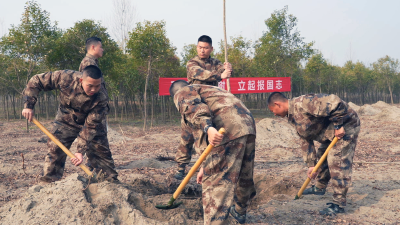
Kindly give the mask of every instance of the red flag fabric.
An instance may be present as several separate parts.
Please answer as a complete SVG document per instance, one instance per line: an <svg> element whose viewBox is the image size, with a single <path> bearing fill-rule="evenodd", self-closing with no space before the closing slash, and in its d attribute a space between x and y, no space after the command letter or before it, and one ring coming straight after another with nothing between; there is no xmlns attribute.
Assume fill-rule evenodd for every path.
<svg viewBox="0 0 400 225"><path fill-rule="evenodd" d="M231 91L233 94L256 93L262 93L279 91L280 92L291 92L291 81L290 77L254 77L252 78L230 78ZM169 90L171 83L177 80L187 80L187 78L159 78L159 96L169 95ZM221 88L227 90L226 80L224 79L217 85Z"/></svg>

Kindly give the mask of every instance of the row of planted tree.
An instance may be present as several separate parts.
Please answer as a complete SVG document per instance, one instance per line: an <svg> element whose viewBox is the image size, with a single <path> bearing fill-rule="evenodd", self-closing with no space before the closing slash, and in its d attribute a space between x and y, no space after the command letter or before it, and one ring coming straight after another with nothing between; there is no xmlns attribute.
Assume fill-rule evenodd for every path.
<svg viewBox="0 0 400 225"><path fill-rule="evenodd" d="M23 106L22 91L31 77L38 73L66 69L78 70L81 61L85 55L85 41L88 37L96 36L101 38L105 54L99 61L99 65L104 74L110 99L110 118L118 120L147 120L149 125L179 120L171 98L167 96L158 96L158 77L186 77L186 62L196 55L196 43L184 46L179 58L175 48L167 36L164 21L146 21L137 23L133 29L126 31L126 37L119 41L113 40L104 26L91 20L80 21L67 30L58 29L57 23L52 23L49 12L43 10L36 1L28 1L26 5L19 25L13 25L1 39L0 46L0 89L1 103L0 118L9 119L21 119L20 113ZM358 104L372 103L380 100L392 103L400 103L399 61L386 55L370 65L359 62L347 61L343 66L333 65L326 60L322 54L313 48L314 42L306 43L297 29L297 18L288 13L288 7L274 12L265 22L265 32L258 40L252 41L239 36L230 38L228 45L228 60L233 66L235 77L292 77L292 92L288 93L289 97L309 93L333 93L348 101ZM36 110L37 116L52 119L57 111L57 91L40 94ZM247 94L239 96L251 110L265 110L265 100L269 95L265 94ZM224 44L221 40L215 47L214 57L224 61Z"/></svg>

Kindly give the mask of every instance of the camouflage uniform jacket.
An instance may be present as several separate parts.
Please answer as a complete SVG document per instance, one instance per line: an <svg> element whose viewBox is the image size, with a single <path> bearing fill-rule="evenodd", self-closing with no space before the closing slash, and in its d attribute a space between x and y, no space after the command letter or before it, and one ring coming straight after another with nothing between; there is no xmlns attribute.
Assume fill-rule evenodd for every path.
<svg viewBox="0 0 400 225"><path fill-rule="evenodd" d="M206 132L203 130L208 126L214 127L218 130L223 127L226 131L222 140L221 145L238 138L250 134L255 135L256 133L255 121L251 113L241 101L232 94L222 89L213 86L196 84L184 87L175 94L174 98L174 102L178 110L182 116L183 122L189 126L193 130L193 134L195 141L195 147L198 152L202 152L207 146Z"/></svg>
<svg viewBox="0 0 400 225"><path fill-rule="evenodd" d="M351 121L359 119L355 111L348 106L348 104L335 95L319 94L307 94L289 100L288 118L288 122L294 126L301 139L301 144L305 161L308 166L314 166L317 160L313 141L323 142L328 141L332 141L334 137L334 125L344 126Z"/></svg>
<svg viewBox="0 0 400 225"><path fill-rule="evenodd" d="M79 68L79 72L82 72L84 68L90 65L93 65L98 67L98 59L96 58L92 55L88 53L87 53L83 60L82 60L80 65Z"/></svg>
<svg viewBox="0 0 400 225"><path fill-rule="evenodd" d="M187 62L187 77L190 84L203 84L215 86L218 86L218 82L222 80L220 75L225 71L224 66L219 60L210 57L207 59L202 59L198 56L196 56Z"/></svg>
<svg viewBox="0 0 400 225"><path fill-rule="evenodd" d="M79 68L79 72L82 72L84 68L90 65L93 65L99 67L98 64L98 59L96 58L92 55L88 53L87 53L83 60L82 61ZM107 93L104 77L102 77L102 90L108 97L108 91Z"/></svg>
<svg viewBox="0 0 400 225"><path fill-rule="evenodd" d="M108 111L108 97L104 93L100 91L92 96L86 95L79 80L82 75L79 72L70 70L60 70L62 71L49 72L36 75L31 78L26 87L23 93L24 97L24 108L34 109L37 98L40 91L50 91L56 89L60 89L60 104L58 113L56 120L69 125L82 127L78 137L78 152L83 153L88 149L89 142L99 133L104 133L104 128L101 122L105 117Z"/></svg>

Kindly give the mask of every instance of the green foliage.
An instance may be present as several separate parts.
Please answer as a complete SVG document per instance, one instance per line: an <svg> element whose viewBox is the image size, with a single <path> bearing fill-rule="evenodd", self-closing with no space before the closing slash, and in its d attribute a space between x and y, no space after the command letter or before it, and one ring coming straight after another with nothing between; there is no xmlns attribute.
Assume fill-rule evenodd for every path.
<svg viewBox="0 0 400 225"><path fill-rule="evenodd" d="M322 90L322 85L325 85L327 75L328 65L322 55L323 54L314 54L308 61L305 68L305 81L309 88L315 86L315 87L319 87L319 91L321 94Z"/></svg>
<svg viewBox="0 0 400 225"><path fill-rule="evenodd" d="M165 25L165 21L156 21L152 22L148 21L144 21L143 23L138 23L135 29L129 33L130 38L127 44L127 51L139 71L143 76L150 75L151 77L149 78L154 90L158 90L158 77L175 77L179 75L182 76L182 69L180 68L180 61L175 55L176 48L172 45L166 35Z"/></svg>
<svg viewBox="0 0 400 225"><path fill-rule="evenodd" d="M196 44L185 45L181 53L182 60L176 56L176 49L167 36L165 21L143 21L130 31L125 54L110 36L106 28L99 23L88 19L76 22L73 27L62 31L50 19L50 14L35 1L27 1L20 24L12 26L0 40L0 90L1 96L15 97L19 95L32 75L53 70L69 69L78 70L81 61L86 54L85 41L88 37L96 36L102 39L104 54L99 60L99 65L105 76L107 87L114 107L115 117L121 109L126 115L129 101L131 109L139 110L146 117L148 111L147 96L151 98L152 111L157 100L163 111L169 110L166 103L172 104L171 99L167 97L161 99L158 95L158 78L163 77L186 77L186 62L197 55ZM228 45L228 60L233 66L233 77L272 77L279 76L292 78L292 91L294 96L312 92L317 93L334 93L347 100L351 99L361 104L381 100L400 101L399 60L386 56L379 59L371 65L366 65L361 62L347 61L343 66L331 65L321 53L313 49L314 42L306 43L297 28L298 21L296 17L288 12L288 6L276 11L265 20L266 32L255 42L248 40L241 36L230 37ZM211 56L225 62L224 42L220 41Z"/></svg>
<svg viewBox="0 0 400 225"><path fill-rule="evenodd" d="M228 54L228 60L232 65L234 72L233 77L254 77L254 74L251 69L252 63L252 42L248 40L241 36L237 37L231 37L231 43L233 44L228 44L227 48ZM217 58L222 62L226 61L225 60L225 45L224 41L219 42L220 52L216 53L215 56Z"/></svg>
<svg viewBox="0 0 400 225"><path fill-rule="evenodd" d="M184 45L183 50L183 52L181 54L182 58L181 63L182 66L186 67L187 62L191 59L195 57L197 54L197 45L195 44L190 44L188 45Z"/></svg>
<svg viewBox="0 0 400 225"><path fill-rule="evenodd" d="M109 74L113 66L113 63L119 59L121 53L115 41L110 38L106 28L97 23L92 20L84 20L75 23L75 26L65 31L61 38L57 39L57 47L50 53L48 62L56 69L63 69L67 68L75 70L78 70L81 60L85 57L86 53L85 42L87 38L94 36L101 38L104 51L104 56L98 60L101 65L102 70L105 74Z"/></svg>
<svg viewBox="0 0 400 225"><path fill-rule="evenodd" d="M298 22L296 17L291 14L288 14L288 8L287 6L281 10L278 10L271 14L271 17L266 20L265 23L268 29L255 45L255 53L254 60L257 76L281 76L285 77L294 72L301 61L306 59L313 54L313 42L307 43L304 42L304 38L300 36L300 32L296 28Z"/></svg>
<svg viewBox="0 0 400 225"><path fill-rule="evenodd" d="M387 86L389 92L391 96L391 102L393 105L393 91L394 87L399 81L399 61L398 59L394 59L388 56L384 56L386 57L379 58L377 62L373 63L374 72L380 79L378 80L380 84L384 85L382 86Z"/></svg>
<svg viewBox="0 0 400 225"><path fill-rule="evenodd" d="M171 45L169 40L166 36L165 23L164 21L156 21L154 22L146 21L142 23L138 22L136 27L133 31L129 33L130 37L127 46L127 52L132 55L135 59L140 60L146 61L151 60L159 60L170 55L174 55L176 49Z"/></svg>
<svg viewBox="0 0 400 225"><path fill-rule="evenodd" d="M37 2L33 1L28 1L25 6L23 15L22 13L21 23L17 26L12 25L7 34L1 38L0 47L2 54L4 54L3 60L8 62L7 66L3 68L4 75L2 84L7 86L6 90L14 92L21 93L30 77L41 68L46 68L46 64L44 62L48 54L55 45L55 41L61 34L60 30L56 27L57 24L52 25L50 21L50 15L46 10L42 10Z"/></svg>

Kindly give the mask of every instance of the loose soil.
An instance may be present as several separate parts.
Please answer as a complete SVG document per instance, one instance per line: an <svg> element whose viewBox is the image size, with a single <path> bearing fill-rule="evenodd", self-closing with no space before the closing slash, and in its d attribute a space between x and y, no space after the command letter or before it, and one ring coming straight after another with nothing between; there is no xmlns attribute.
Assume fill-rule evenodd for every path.
<svg viewBox="0 0 400 225"><path fill-rule="evenodd" d="M203 224L203 215L201 197L201 188L193 177L177 201L184 201L180 207L170 210L161 210L154 208L156 204L166 204L180 183L173 176L176 170L176 163L170 160L174 157L179 140L180 126L157 126L146 132L130 124L110 123L109 140L121 184L116 184L105 182L90 184L83 171L67 162L63 179L54 183L45 185L38 183L37 178L41 175L45 156L47 151L46 138L40 130L32 125L29 133L25 132L25 121L0 121L0 224ZM349 103L360 115L362 126L353 166L353 182L348 194L348 203L346 213L331 217L325 217L317 214L332 198L333 189L329 185L325 196L305 196L299 200L292 200L306 178L306 168L303 162L296 133L283 118L265 118L257 119L257 134L255 176L257 195L251 203L247 218L247 224L393 224L400 223L400 139L400 132L398 128L400 124L400 109L398 105L392 106L382 102L361 106ZM42 121L47 128L51 128L51 121ZM75 152L77 146L73 145L70 151ZM199 157L194 154L192 164Z"/></svg>

